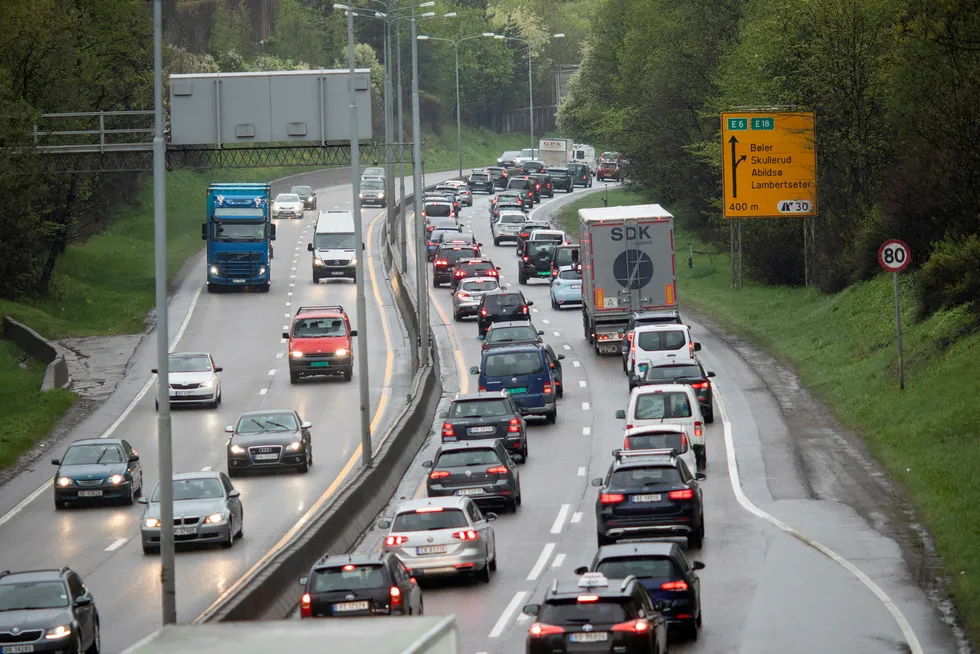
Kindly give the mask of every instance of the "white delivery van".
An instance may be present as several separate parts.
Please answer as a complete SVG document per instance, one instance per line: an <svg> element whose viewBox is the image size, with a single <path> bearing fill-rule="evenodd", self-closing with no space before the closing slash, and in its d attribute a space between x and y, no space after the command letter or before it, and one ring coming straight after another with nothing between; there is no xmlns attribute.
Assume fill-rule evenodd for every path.
<svg viewBox="0 0 980 654"><path fill-rule="evenodd" d="M312 254L312 279L314 284L325 278L347 278L355 280L358 261L353 213L349 211L321 211L318 216L312 242L308 244L308 249Z"/></svg>

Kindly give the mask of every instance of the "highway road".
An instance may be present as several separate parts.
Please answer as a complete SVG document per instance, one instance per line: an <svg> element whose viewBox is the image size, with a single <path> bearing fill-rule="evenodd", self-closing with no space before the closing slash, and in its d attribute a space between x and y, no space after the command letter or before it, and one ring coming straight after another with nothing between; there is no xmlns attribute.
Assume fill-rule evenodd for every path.
<svg viewBox="0 0 980 654"><path fill-rule="evenodd" d="M686 316L703 347L702 359L716 374L717 420L707 428L708 480L704 482L706 537L703 549L691 555L707 565L701 573L704 625L699 642L672 644L672 651L708 653L785 654L913 652L935 654L957 651L954 636L910 573L898 543L875 530L849 503L815 499L802 472L785 453L793 451L793 432L772 391L758 371L717 336ZM516 514L502 514L495 523L499 568L490 584L463 581L424 587L426 614L456 614L465 654L522 652L529 619L519 614L522 604L539 601L554 578L570 578L575 567L589 563L596 549L594 510L596 491L588 482L606 473L612 449L622 443L622 423L613 416L628 400L627 382L617 357L598 358L584 340L579 309L551 310L547 283L532 281L528 286L518 287L514 246L493 246L487 223L487 199L480 194L473 208L462 213L502 272L503 282L521 289L534 304L531 318L557 352L564 353L565 394L556 425L535 424L529 428L530 459L521 469L523 505ZM449 290L430 288L433 324L441 343L446 394L444 406L454 391L472 391L476 385L467 368L479 364L480 344L475 323L453 323ZM438 440L432 437L401 484L397 498L424 497L422 460L431 459ZM362 552L379 548L384 533L372 528L358 547ZM847 489L856 485L836 477L828 465L822 484ZM549 211L550 202L566 202L560 194L534 211Z"/></svg>
<svg viewBox="0 0 980 654"><path fill-rule="evenodd" d="M346 307L355 328L368 340L373 435L380 438L386 421L402 407L410 379L408 348L381 264L380 231L385 210L363 209L367 249L366 292L369 325L356 325L356 284L345 280L312 284L309 243L317 211L307 211L303 220L279 220L270 293L203 293L204 259L188 267L191 275L171 300L172 347L177 351L210 351L222 372L223 401L218 409L179 408L173 411L173 455L175 472L207 469L226 470L224 425L233 424L242 410L292 406L304 420L311 421L314 464L309 474L281 473L235 479L234 484L242 492L245 537L228 550L213 548L178 552L176 575L178 620L192 622L252 567L316 505L328 499L340 485L343 477L361 464L357 366L352 383L315 377L290 386L283 333L299 305L340 304ZM0 568L16 570L68 566L79 572L93 592L101 618L103 650L110 654L121 650L160 626L159 557L142 554L137 524L143 506L82 508L55 512L49 481L55 470L47 460L62 453L56 450L0 490ZM72 438L107 436L126 438L140 454L147 495L158 480L157 431L152 378L154 338L131 363L128 378L96 418L81 425ZM350 184L317 189L319 210L351 208ZM274 186L274 193L288 189L289 180ZM450 176L427 175L427 183Z"/></svg>

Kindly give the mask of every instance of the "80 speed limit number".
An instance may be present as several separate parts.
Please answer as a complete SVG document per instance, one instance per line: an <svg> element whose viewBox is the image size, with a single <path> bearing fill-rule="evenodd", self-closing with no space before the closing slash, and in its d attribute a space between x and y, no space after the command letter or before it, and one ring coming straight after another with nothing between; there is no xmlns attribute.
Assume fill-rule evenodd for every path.
<svg viewBox="0 0 980 654"><path fill-rule="evenodd" d="M889 239L882 244L878 252L878 261L882 268L889 272L900 272L906 269L910 263L911 255L909 246L901 240L895 239Z"/></svg>

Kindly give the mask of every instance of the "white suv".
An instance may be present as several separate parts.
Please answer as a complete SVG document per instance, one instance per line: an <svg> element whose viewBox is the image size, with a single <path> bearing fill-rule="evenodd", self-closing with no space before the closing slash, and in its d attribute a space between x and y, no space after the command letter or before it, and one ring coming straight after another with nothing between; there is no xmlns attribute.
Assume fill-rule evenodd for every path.
<svg viewBox="0 0 980 654"><path fill-rule="evenodd" d="M688 326L680 324L654 324L637 326L634 330L627 361L627 370L630 378L642 377L650 363L664 362L679 363L696 361L696 352L701 351L701 344L694 341Z"/></svg>
<svg viewBox="0 0 980 654"><path fill-rule="evenodd" d="M526 222L526 217L524 213L520 211L502 211L491 226L491 230L493 237L494 245L499 245L503 240L517 241L522 227Z"/></svg>

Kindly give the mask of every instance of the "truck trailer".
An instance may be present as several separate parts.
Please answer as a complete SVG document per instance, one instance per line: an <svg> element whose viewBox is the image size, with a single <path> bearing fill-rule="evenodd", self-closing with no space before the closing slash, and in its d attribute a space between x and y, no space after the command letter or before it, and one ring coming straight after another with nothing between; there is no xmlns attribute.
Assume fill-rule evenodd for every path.
<svg viewBox="0 0 980 654"><path fill-rule="evenodd" d="M573 151L571 139L559 139L551 138L549 139L541 139L539 143L539 152L540 160L549 167L563 167L572 160Z"/></svg>
<svg viewBox="0 0 980 654"><path fill-rule="evenodd" d="M271 184L262 183L216 183L209 186L207 197L207 220L202 225L202 239L207 242L207 265L206 276L207 290L211 292L232 287L253 288L266 293L271 285L272 240L275 240L276 226L271 222L270 209Z"/></svg>
<svg viewBox="0 0 980 654"><path fill-rule="evenodd" d="M673 309L677 308L676 273L673 234L673 216L658 204L611 207L579 210L580 226L580 257L583 283L582 298L584 335L598 355L609 353L620 354L625 330L632 312L654 309Z"/></svg>

